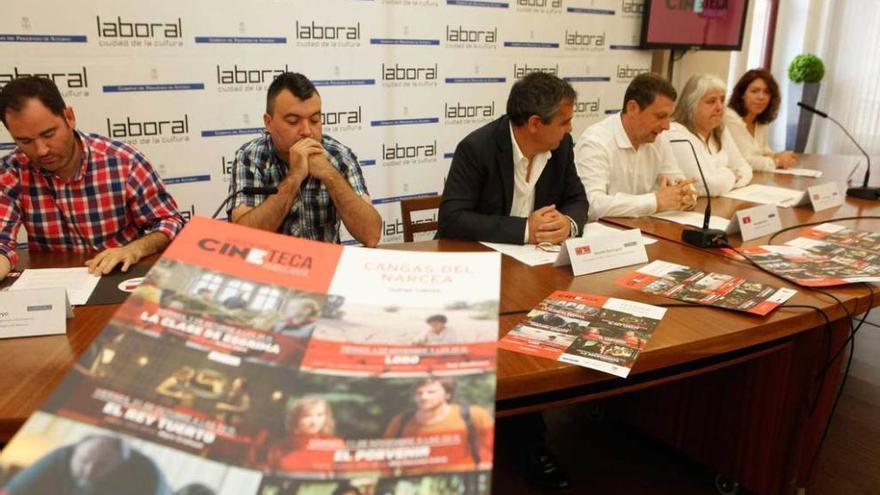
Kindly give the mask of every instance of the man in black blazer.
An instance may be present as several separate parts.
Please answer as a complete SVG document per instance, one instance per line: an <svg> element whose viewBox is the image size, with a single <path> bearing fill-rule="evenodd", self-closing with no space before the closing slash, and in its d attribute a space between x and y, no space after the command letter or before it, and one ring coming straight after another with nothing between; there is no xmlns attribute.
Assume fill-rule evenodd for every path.
<svg viewBox="0 0 880 495"><path fill-rule="evenodd" d="M587 218L588 201L574 163L573 143L570 134L576 92L567 82L546 73L530 73L513 85L507 103L507 114L471 133L457 146L446 182L440 207L437 237L518 244L548 242L556 244L580 235ZM569 480L548 450L544 440L545 425L541 413L529 413L508 419L510 426L525 446L524 458L528 475L534 481L548 488L563 489L570 487Z"/></svg>
<svg viewBox="0 0 880 495"><path fill-rule="evenodd" d="M568 238L580 235L587 217L588 202L574 163L573 143L570 133L576 92L568 83L550 74L535 72L527 75L513 85L507 103L507 114L469 134L457 146L446 182L440 207L437 237L518 244L547 242L559 243Z"/></svg>

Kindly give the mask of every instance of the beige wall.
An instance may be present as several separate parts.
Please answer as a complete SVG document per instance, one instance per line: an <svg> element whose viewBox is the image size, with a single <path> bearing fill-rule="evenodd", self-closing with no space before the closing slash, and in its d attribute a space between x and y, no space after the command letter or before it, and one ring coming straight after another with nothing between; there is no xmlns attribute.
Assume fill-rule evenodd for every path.
<svg viewBox="0 0 880 495"><path fill-rule="evenodd" d="M689 77L695 74L702 73L710 73L718 76L721 80L726 81L727 79L731 56L731 52L723 51L693 51L686 54L682 59L675 62L673 77L672 82L676 88L680 90Z"/></svg>
<svg viewBox="0 0 880 495"><path fill-rule="evenodd" d="M676 60L674 64L674 69L671 82L679 91L690 76L700 73L712 73L726 82L731 65L732 52L720 51L690 51L685 54L683 58ZM655 50L652 62L652 70L665 76L668 74L669 50ZM678 53L675 57L681 57Z"/></svg>
<svg viewBox="0 0 880 495"><path fill-rule="evenodd" d="M675 61L675 67L672 74L672 85L679 91L691 75L707 72L720 77L722 81L727 81L727 76L731 63L731 52L701 51L691 51L686 53L684 57ZM654 57L651 64L651 69L665 77L668 73L667 69L669 61L669 50L654 50Z"/></svg>

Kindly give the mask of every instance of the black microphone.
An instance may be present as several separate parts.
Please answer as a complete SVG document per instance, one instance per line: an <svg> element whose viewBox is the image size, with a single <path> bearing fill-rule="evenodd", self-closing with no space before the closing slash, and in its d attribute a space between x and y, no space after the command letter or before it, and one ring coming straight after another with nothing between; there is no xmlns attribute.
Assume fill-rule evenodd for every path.
<svg viewBox="0 0 880 495"><path fill-rule="evenodd" d="M239 194L256 195L269 195L277 193L277 187L271 186L245 186L227 197L221 204L211 217L212 219L216 219L225 206L234 198Z"/></svg>
<svg viewBox="0 0 880 495"><path fill-rule="evenodd" d="M682 233L682 241L688 244L701 248L722 247L728 245L728 241L726 232L716 229L709 229L711 213L711 195L703 171L692 143L686 139L674 139L669 141L671 143L687 143L690 147L703 183L706 193L707 204L704 213L704 220L702 228L688 226L684 226Z"/></svg>
<svg viewBox="0 0 880 495"><path fill-rule="evenodd" d="M798 106L821 117L826 118L836 124L856 146L866 158L867 164L862 186L860 187L851 187L847 189L847 196L870 200L876 200L880 199L880 187L868 187L871 167L871 162L868 154L842 124L828 114L801 102L797 102Z"/></svg>
<svg viewBox="0 0 880 495"><path fill-rule="evenodd" d="M829 118L828 114L802 102L797 102L798 106L818 115L824 118Z"/></svg>

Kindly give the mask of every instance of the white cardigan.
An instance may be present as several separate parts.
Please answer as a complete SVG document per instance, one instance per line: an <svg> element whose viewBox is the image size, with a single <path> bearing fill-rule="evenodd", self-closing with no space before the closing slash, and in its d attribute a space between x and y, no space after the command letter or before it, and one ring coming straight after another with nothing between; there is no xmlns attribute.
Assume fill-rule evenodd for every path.
<svg viewBox="0 0 880 495"><path fill-rule="evenodd" d="M743 157L726 127L721 135L721 144L720 148L714 139L710 139L708 144L679 123L673 122L668 132L670 140L685 139L693 145L710 191L712 196L718 196L726 193L732 189L748 185L752 178L752 169ZM679 167L687 178L696 178L695 186L700 196L707 196L695 161L689 145L682 143L671 143ZM739 181L735 176L739 173Z"/></svg>
<svg viewBox="0 0 880 495"><path fill-rule="evenodd" d="M756 123L754 136L749 132L743 119L732 108L725 108L724 123L740 151L747 161L755 171L771 171L776 169L776 164L773 156L773 152L768 145L768 139L769 125Z"/></svg>

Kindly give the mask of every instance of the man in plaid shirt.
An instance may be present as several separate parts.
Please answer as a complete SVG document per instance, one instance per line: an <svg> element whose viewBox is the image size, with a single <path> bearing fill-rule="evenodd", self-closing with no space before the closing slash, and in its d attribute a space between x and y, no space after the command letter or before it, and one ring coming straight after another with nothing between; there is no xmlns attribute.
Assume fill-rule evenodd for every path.
<svg viewBox="0 0 880 495"><path fill-rule="evenodd" d="M0 92L0 117L18 147L0 160L0 279L4 278L18 260L15 249L18 230L23 224L28 234L28 246L33 249L98 253L86 262L90 273L98 275L108 273L121 262L123 272L143 257L162 250L184 225L174 201L145 157L131 146L93 134L86 134L76 130L73 109L66 106L55 84L49 78L27 77L9 82Z"/></svg>
<svg viewBox="0 0 880 495"><path fill-rule="evenodd" d="M236 153L233 166L233 180L230 184L230 196L245 186L277 186L277 195L236 195L227 211L232 222L262 229L320 241L338 243L340 220L356 240L366 246L375 246L380 239L382 220L370 201L357 158L351 150L334 139L321 133L321 98L313 84L301 73L285 73L278 76L269 86L264 121L267 132L242 146Z"/></svg>

